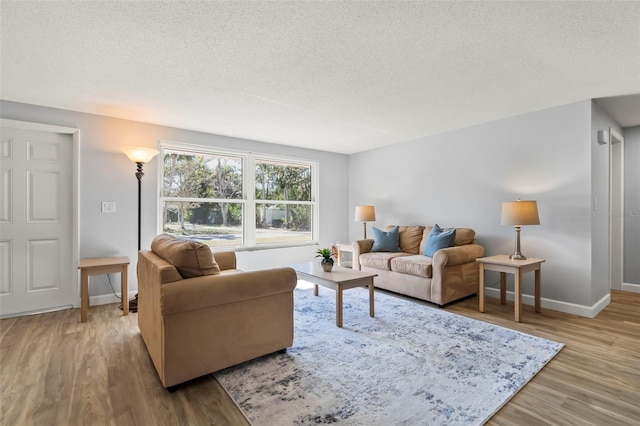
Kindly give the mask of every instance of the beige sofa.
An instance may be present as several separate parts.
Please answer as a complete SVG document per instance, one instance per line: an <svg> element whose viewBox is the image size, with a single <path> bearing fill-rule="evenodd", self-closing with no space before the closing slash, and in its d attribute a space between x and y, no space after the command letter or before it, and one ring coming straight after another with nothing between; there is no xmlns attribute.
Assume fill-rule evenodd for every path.
<svg viewBox="0 0 640 426"><path fill-rule="evenodd" d="M402 252L370 252L375 240L371 239L357 241L352 244L353 254L353 269L377 273L378 275L374 280L375 287L384 289L434 303L440 306L478 292L479 278L479 268L474 259L484 256L484 248L475 241L475 231L468 228L456 228L455 246L437 250L431 258L423 255L424 249L431 226L399 226L399 246Z"/></svg>
<svg viewBox="0 0 640 426"><path fill-rule="evenodd" d="M234 252L219 252L214 255L206 245L182 240L164 235L155 238L151 246L152 250L140 250L138 258L138 292L139 296L138 323L145 344L164 387L171 387L194 378L273 352L284 350L293 344L293 293L297 280L295 271L291 267L249 272L236 271L236 260Z"/></svg>

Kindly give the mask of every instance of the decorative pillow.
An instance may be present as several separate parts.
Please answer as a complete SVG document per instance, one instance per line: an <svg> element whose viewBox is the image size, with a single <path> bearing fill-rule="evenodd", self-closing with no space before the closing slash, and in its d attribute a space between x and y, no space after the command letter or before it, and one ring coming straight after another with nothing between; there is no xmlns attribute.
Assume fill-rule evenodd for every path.
<svg viewBox="0 0 640 426"><path fill-rule="evenodd" d="M183 278L189 278L207 275L215 275L220 274L220 269L214 258L213 254L208 246L202 243L180 239L167 234L160 234L154 238L151 244L152 251L176 267L178 271Z"/></svg>
<svg viewBox="0 0 640 426"><path fill-rule="evenodd" d="M448 247L452 247L454 244L456 233L456 229L454 228L446 230L441 229L436 223L429 233L427 241L425 246L424 253L425 256L432 257L437 250Z"/></svg>
<svg viewBox="0 0 640 426"><path fill-rule="evenodd" d="M396 226L387 232L378 229L374 227L373 228L374 243L371 252L400 252L399 243L399 228L400 227Z"/></svg>
<svg viewBox="0 0 640 426"><path fill-rule="evenodd" d="M424 226L399 226L399 245L400 249L403 253L420 254L420 246L423 236ZM391 225L386 227L387 232L395 226Z"/></svg>

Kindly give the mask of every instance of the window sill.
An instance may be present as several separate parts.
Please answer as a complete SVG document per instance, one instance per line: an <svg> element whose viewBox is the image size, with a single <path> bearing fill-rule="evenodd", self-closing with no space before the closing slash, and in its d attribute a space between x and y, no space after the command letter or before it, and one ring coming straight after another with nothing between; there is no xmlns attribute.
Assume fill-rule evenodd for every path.
<svg viewBox="0 0 640 426"><path fill-rule="evenodd" d="M237 246L228 246L224 247L212 248L212 252L232 251L236 252L253 251L280 249L300 247L315 246L319 245L317 241L310 241L312 242L300 243L296 243L276 245L264 245L247 247Z"/></svg>

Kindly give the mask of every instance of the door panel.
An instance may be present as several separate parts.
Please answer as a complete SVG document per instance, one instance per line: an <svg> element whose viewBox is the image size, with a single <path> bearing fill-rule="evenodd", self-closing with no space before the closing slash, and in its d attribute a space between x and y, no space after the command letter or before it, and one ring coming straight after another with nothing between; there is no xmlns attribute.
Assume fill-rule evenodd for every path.
<svg viewBox="0 0 640 426"><path fill-rule="evenodd" d="M26 291L28 293L46 290L58 290L60 287L59 276L60 278L60 258L59 260L60 246L59 239L50 239L48 240L31 240L27 241L27 286Z"/></svg>
<svg viewBox="0 0 640 426"><path fill-rule="evenodd" d="M12 249L12 241L0 241L0 296L9 295L12 293L12 282L11 278L13 274Z"/></svg>
<svg viewBox="0 0 640 426"><path fill-rule="evenodd" d="M39 171L27 171L27 223L41 223L45 222L56 223L59 221L58 212L59 208L58 206L59 196L58 191L60 187L59 176L59 172Z"/></svg>
<svg viewBox="0 0 640 426"><path fill-rule="evenodd" d="M4 317L24 313L53 309L72 305L73 290L72 238L72 135L32 131L2 127L0 142L0 267L0 314Z"/></svg>
<svg viewBox="0 0 640 426"><path fill-rule="evenodd" d="M0 199L0 223L12 223L12 212L13 210L12 205L13 195L12 197L13 190L12 183L13 179L12 178L13 170L2 170L0 173L0 186L1 190Z"/></svg>

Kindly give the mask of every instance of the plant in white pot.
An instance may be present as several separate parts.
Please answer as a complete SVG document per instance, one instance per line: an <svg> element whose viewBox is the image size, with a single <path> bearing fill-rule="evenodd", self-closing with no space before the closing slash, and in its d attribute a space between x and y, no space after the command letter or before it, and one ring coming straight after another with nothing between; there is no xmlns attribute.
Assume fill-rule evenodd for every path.
<svg viewBox="0 0 640 426"><path fill-rule="evenodd" d="M316 257L322 257L321 266L325 272L330 272L332 269L334 263L332 250L329 248L321 248L323 249L318 249L316 253L317 253Z"/></svg>

